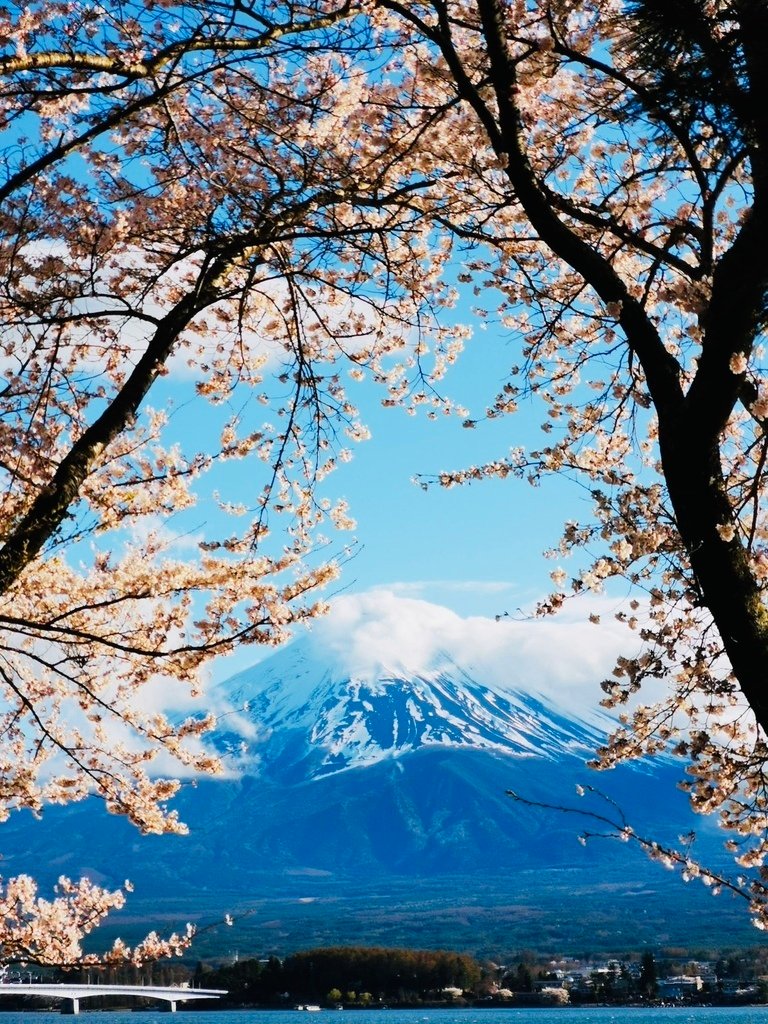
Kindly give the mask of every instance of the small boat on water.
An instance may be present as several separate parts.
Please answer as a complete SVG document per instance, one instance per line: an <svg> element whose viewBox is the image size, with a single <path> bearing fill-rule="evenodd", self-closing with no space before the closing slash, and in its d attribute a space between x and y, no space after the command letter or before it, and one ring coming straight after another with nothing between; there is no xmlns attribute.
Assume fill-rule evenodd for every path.
<svg viewBox="0 0 768 1024"><path fill-rule="evenodd" d="M299 1004L295 1006L296 1010L312 1012L318 1012L322 1009L319 1005L313 1004Z"/></svg>

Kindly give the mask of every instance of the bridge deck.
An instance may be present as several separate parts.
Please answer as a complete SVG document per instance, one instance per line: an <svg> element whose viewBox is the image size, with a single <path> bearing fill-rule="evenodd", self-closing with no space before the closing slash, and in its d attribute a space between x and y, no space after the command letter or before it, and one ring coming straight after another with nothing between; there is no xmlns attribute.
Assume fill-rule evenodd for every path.
<svg viewBox="0 0 768 1024"><path fill-rule="evenodd" d="M177 1003L201 999L217 999L227 994L227 990L193 988L177 986L121 985L98 984L36 983L0 983L0 997L7 996L30 995L45 998L54 998L62 1000L64 1004L62 1013L78 1014L80 1007L80 1002L86 999L115 995L138 997L167 1003L169 1012L175 1011Z"/></svg>

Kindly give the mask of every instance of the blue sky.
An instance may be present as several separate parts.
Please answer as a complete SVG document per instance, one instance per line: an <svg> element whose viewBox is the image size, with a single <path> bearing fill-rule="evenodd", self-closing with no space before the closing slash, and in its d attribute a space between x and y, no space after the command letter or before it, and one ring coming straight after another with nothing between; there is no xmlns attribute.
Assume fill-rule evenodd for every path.
<svg viewBox="0 0 768 1024"><path fill-rule="evenodd" d="M541 551L557 540L563 507L555 496L564 489L551 483L538 489L512 478L492 480L446 489L433 485L426 491L412 482L415 475L455 469L505 455L513 445L537 443L536 413L525 409L500 421L481 422L475 429L464 428L459 417L428 421L424 415L409 416L401 409L383 409L374 387L361 392L361 416L371 429L373 439L356 447L354 461L343 466L329 483L347 497L358 524L356 534L363 549L345 573L350 584L361 589L382 585L407 584L412 592L466 614L496 614L530 602L547 588L552 563L542 558ZM469 343L469 349L444 384L444 391L468 407L473 416L483 412L483 399L493 398L502 342L485 334Z"/></svg>
<svg viewBox="0 0 768 1024"><path fill-rule="evenodd" d="M546 413L522 402L519 412L501 419L483 420L484 407L494 398L516 356L516 347L502 328L482 324L440 386L441 394L466 407L480 421L474 429L463 427L461 415L443 416L430 421L422 408L413 417L402 408L383 408L384 388L372 382L347 381L348 393L372 435L370 440L351 445L353 460L339 465L323 484L323 495L346 498L358 527L350 534L334 534L331 545L340 548L352 538L358 543L355 556L345 567L340 586L347 592L362 592L384 586L440 603L464 615L493 615L529 606L550 587L549 574L556 564L542 557L543 550L557 542L566 511L577 518L585 493L570 482L551 480L536 488L518 479L492 480L446 489L433 484L425 491L413 479L502 457L514 446L534 447L544 440L538 426ZM194 433L208 422L210 415L201 399L192 399L173 418L169 433L194 444ZM229 480L240 474L237 484L244 501L252 500L261 484L251 463L232 463L225 471ZM163 387L149 397L149 405L162 405ZM269 413L259 406L248 416L269 419ZM187 517L193 525L198 514Z"/></svg>

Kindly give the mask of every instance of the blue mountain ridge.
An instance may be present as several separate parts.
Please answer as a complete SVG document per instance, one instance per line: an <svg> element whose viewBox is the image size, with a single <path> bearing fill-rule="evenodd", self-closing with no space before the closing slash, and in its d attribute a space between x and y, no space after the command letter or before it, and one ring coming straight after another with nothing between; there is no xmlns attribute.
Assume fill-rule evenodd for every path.
<svg viewBox="0 0 768 1024"><path fill-rule="evenodd" d="M108 885L130 878L137 888L118 930L247 912L239 934L214 932L201 941L201 953L247 943L253 955L338 941L483 949L494 933L511 948L569 941L611 947L681 940L701 929L702 913L723 913L723 933L731 943L755 941L743 909L682 884L627 844L602 839L580 846L576 835L591 823L574 814L523 805L506 795L511 788L534 802L581 807L576 785L598 785L640 832L670 843L694 826L700 834L697 848L708 863L722 863L721 838L711 822L693 816L676 784L682 767L667 759L596 774L584 765L602 736L599 719L581 721L560 713L540 695L486 686L446 659L435 670L408 676L383 667L375 677L344 677L298 643L228 681L221 689L236 709L211 739L230 765L230 777L184 786L176 805L191 831L188 837L140 837L123 820L105 815L97 801L46 810L42 823L19 814L3 827L4 873L28 870L50 883L62 872L74 877L84 873ZM457 921L457 908L468 901L474 910Z"/></svg>

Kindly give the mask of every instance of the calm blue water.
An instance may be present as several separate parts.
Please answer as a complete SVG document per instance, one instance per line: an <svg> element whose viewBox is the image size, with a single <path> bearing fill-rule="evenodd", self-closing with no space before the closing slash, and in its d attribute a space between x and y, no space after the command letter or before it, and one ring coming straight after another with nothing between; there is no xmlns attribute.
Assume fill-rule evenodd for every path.
<svg viewBox="0 0 768 1024"><path fill-rule="evenodd" d="M64 1017L56 1012L0 1012L0 1024L62 1024L66 1021L92 1022L97 1013L103 1024L230 1024L768 1024L768 1006L761 1007L645 1008L568 1008L425 1010L325 1011L315 1014L292 1011L212 1011L180 1012L173 1016L152 1009L129 1012L97 1011L82 1011L79 1017Z"/></svg>

